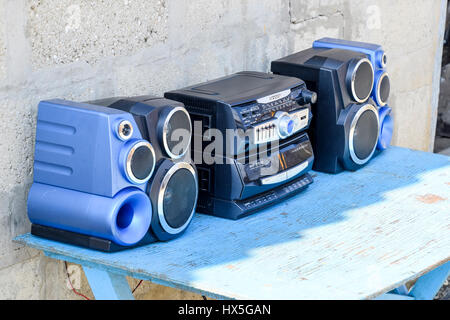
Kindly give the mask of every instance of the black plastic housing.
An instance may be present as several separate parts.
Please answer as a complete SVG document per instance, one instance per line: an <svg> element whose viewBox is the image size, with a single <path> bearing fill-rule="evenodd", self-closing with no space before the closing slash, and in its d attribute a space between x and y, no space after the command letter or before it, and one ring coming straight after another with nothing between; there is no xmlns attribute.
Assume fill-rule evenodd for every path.
<svg viewBox="0 0 450 320"><path fill-rule="evenodd" d="M352 97L349 85L349 69L355 62L366 58L365 54L341 49L316 49L312 48L288 56L272 62L271 69L275 74L298 77L305 81L309 89L317 92L318 96L317 103L312 107L313 119L309 131L315 155L314 170L331 173L335 173L345 170L357 170L366 164L374 154L378 133L373 128L378 128L378 113L375 108L375 103L369 99L364 102L358 102ZM369 108L371 118L366 129L359 128L359 138L354 134L355 127L358 123L361 108ZM355 160L355 148L350 145L368 140L365 147L370 155L367 159Z"/></svg>
<svg viewBox="0 0 450 320"><path fill-rule="evenodd" d="M191 159L190 133L189 136L189 144L184 154L179 157L171 157L165 150L163 143L162 135L164 120L167 115L176 108L184 110L184 104L179 102L155 96L147 95L148 96L124 97L116 97L93 101L97 105L101 105L107 107L121 110L132 114L134 118L142 137L150 142L154 148L156 160L155 170L149 181L147 188L147 193L151 201L153 210L152 220L149 232L151 232L153 237L161 241L167 241L181 236L187 228L190 222L190 219L187 225L179 231L166 232L163 226L163 221L165 214L161 217L159 207L160 197L160 193L165 191L161 189L166 175L173 166L178 166L182 164L188 164L193 174L197 180L197 171ZM190 200L194 203L194 207L197 202L198 190L197 195ZM167 228L171 227L166 225ZM191 124L189 119L189 125Z"/></svg>
<svg viewBox="0 0 450 320"><path fill-rule="evenodd" d="M304 81L295 78L259 72L240 72L228 76L165 93L166 98L182 102L190 114L193 124L192 157L197 167L199 178L199 199L196 211L231 219L238 219L296 193L306 188L313 180L307 172L312 168L314 157L308 135L304 132L309 125L311 117L310 100L316 99L316 94L308 90ZM230 148L225 137L226 130L250 130L261 124L271 120L275 112L300 112L308 115L304 128L281 140L277 146L270 149L273 159L265 156L257 149L257 158L262 161L252 161L247 153L259 147L256 143L242 140L238 137L234 148ZM209 142L204 142L202 138L208 129L217 129L224 135L223 150L228 150L228 154L218 154L222 159L222 163L207 164L201 156ZM282 176L291 169L300 170L294 175L269 184L264 183L268 177L259 172L262 162L278 161L279 157L284 154L290 159L295 159L291 168L281 165L272 176ZM195 129L199 122L200 130Z"/></svg>

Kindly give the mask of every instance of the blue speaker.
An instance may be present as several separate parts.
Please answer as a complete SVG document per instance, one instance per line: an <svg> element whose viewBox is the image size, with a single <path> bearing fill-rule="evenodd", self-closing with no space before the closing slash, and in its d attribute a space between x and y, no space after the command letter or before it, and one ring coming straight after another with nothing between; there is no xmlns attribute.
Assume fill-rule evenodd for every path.
<svg viewBox="0 0 450 320"><path fill-rule="evenodd" d="M28 197L28 215L33 224L41 225L111 240L120 245L128 246L138 243L147 233L152 217L152 209L151 204L145 192L155 166L155 154L151 144L143 139L131 114L121 111L85 103L79 103L63 100L41 101L38 108L34 166L34 182Z"/></svg>
<svg viewBox="0 0 450 320"><path fill-rule="evenodd" d="M387 56L381 45L376 44L329 38L323 38L313 42L313 48L324 48L331 49L335 48L349 50L359 52L365 54L369 60L374 70L374 81L371 96L376 103L379 111L380 123L380 129L379 140L376 148L383 151L391 142L393 130L393 121L391 113L391 109L387 104L390 92L390 79L386 70L387 60Z"/></svg>
<svg viewBox="0 0 450 320"><path fill-rule="evenodd" d="M377 145L377 149L381 151L386 149L390 145L393 133L394 123L391 113L392 111L390 107L386 105L382 107L378 107L380 126L380 131L378 140Z"/></svg>
<svg viewBox="0 0 450 320"><path fill-rule="evenodd" d="M34 166L34 181L40 183L47 184L108 197L112 197L119 191L127 187L133 186L145 191L146 184L154 169L155 159L153 148L150 143L143 139L131 114L125 112L99 106L62 100L41 101L38 110Z"/></svg>
<svg viewBox="0 0 450 320"><path fill-rule="evenodd" d="M180 237L188 228L195 212L198 194L198 186L197 171L190 157L192 127L190 117L183 104L179 102L155 96L138 96L134 97L116 97L88 102L90 103L128 112L132 115L143 137L152 143L156 156L156 169L148 184L147 193L152 204L153 214L149 232L157 240L166 241ZM178 136L182 139L173 139ZM176 132L183 133L177 135Z"/></svg>
<svg viewBox="0 0 450 320"><path fill-rule="evenodd" d="M127 188L120 191L112 198L105 197L44 184L33 183L28 196L28 215L31 222L35 224L87 235L110 240L121 246L130 246L139 242L147 233L152 217L152 209L147 194L136 188Z"/></svg>

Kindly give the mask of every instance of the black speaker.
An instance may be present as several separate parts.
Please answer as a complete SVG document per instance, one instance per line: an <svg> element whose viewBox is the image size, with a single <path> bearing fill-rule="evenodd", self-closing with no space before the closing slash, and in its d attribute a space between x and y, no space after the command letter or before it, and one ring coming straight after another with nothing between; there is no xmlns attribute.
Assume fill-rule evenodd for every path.
<svg viewBox="0 0 450 320"><path fill-rule="evenodd" d="M150 231L155 238L161 241L166 241L180 236L187 229L194 214L198 196L198 189L197 172L190 156L192 130L191 119L185 108L183 103L163 98L152 96L139 96L137 97L120 97L98 100L91 103L128 112L133 116L143 138L151 141L154 148L156 160L155 172L149 182L147 188L147 193L152 203L153 213Z"/></svg>
<svg viewBox="0 0 450 320"><path fill-rule="evenodd" d="M191 163L182 161L175 162L165 159L158 167L149 185L148 193L151 199L154 214L152 218L151 231L158 240L165 241L178 237L186 230L191 221L195 211L198 195L198 189L197 172L195 168Z"/></svg>
<svg viewBox="0 0 450 320"><path fill-rule="evenodd" d="M271 69L275 74L279 74L298 77L305 81L309 89L317 92L318 98L312 109L313 116L310 132L315 158L313 169L319 171L335 173L345 170L357 170L369 162L375 151L377 144L379 132L379 117L375 102L369 98L373 87L374 73L372 66L366 55L358 52L340 49L316 49L312 48L291 55L272 62Z"/></svg>

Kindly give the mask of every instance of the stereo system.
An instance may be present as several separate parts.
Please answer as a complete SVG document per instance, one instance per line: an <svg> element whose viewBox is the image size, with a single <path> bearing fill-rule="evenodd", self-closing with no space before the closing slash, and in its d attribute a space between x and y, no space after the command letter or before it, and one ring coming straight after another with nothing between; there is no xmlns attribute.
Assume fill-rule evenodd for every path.
<svg viewBox="0 0 450 320"><path fill-rule="evenodd" d="M314 157L308 136L305 132L311 120L311 102L315 102L316 94L308 90L302 80L294 78L258 72L241 72L228 76L166 93L165 98L182 102L188 111L192 119L200 128L200 132L194 132L192 148L193 159L196 163L199 174L200 191L197 211L235 220L249 213L294 194L305 188L313 181L307 172L311 169ZM216 129L220 137L215 136L215 143L221 140L222 150L214 149L216 161L209 163L203 159L208 148L208 143L202 138L210 136L211 129Z"/></svg>
<svg viewBox="0 0 450 320"><path fill-rule="evenodd" d="M40 101L38 109L34 165L34 180L28 196L28 213L32 226L32 234L49 239L98 250L112 252L160 241L174 240L186 232L196 212L236 220L304 191L313 181L310 170L332 173L360 169L390 145L393 129L392 109L387 104L390 92L390 80L386 69L387 57L382 47L375 44L327 38L314 41L313 47L271 62L271 73L245 71L165 93L164 98L152 96L116 97L86 102L59 100Z"/></svg>

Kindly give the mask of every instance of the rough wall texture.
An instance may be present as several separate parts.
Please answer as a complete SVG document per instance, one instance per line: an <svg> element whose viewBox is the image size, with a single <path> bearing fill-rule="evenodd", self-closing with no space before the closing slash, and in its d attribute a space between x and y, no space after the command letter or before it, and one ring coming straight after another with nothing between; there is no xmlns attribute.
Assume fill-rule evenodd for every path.
<svg viewBox="0 0 450 320"><path fill-rule="evenodd" d="M99 1L77 0L0 0L0 118L4 120L0 136L0 278L0 298L50 298L75 299L79 297L67 289L65 269L62 263L45 258L39 252L15 245L10 240L15 236L30 230L26 214L26 196L32 180L32 167L37 103L42 99L57 97L81 101L117 95L160 94L167 90L243 70L268 71L270 61L297 50L308 48L315 38L329 36L382 43L389 54L389 68L393 88L390 103L394 110L396 125L394 144L423 150L431 150L434 127L433 121L436 111L436 58L440 56L442 41L440 30L444 1L332 0L287 1L283 0L194 0L103 0ZM196 296L146 283L135 292L138 298L170 297L183 298ZM91 294L85 280L82 276L79 289L87 295ZM137 280L130 279L133 286Z"/></svg>

